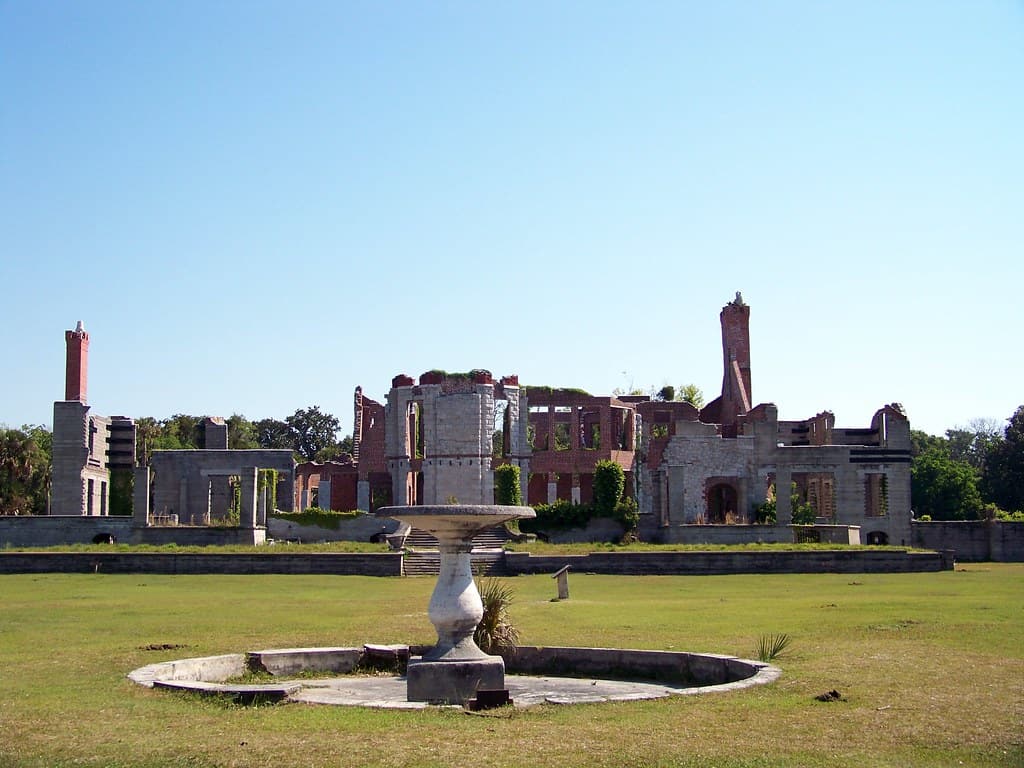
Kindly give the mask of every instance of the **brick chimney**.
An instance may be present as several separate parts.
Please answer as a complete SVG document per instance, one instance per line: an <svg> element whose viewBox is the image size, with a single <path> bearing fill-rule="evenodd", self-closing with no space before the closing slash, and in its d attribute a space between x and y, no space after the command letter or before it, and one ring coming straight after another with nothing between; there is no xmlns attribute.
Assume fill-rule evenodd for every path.
<svg viewBox="0 0 1024 768"><path fill-rule="evenodd" d="M743 300L741 294L737 292L735 300L725 306L720 314L723 348L723 382L722 386L720 420L724 424L735 423L737 416L749 412L752 406L749 322L750 308Z"/></svg>
<svg viewBox="0 0 1024 768"><path fill-rule="evenodd" d="M65 400L87 403L87 378L89 335L84 329L82 321L78 321L76 329L65 332L67 350Z"/></svg>

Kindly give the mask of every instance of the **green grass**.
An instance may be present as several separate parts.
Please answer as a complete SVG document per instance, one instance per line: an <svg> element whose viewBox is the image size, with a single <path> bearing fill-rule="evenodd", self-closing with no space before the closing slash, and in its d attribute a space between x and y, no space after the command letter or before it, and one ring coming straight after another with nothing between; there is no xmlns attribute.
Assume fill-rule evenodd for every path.
<svg viewBox="0 0 1024 768"><path fill-rule="evenodd" d="M551 543L539 541L525 543L508 542L505 547L512 551L532 553L538 555L565 555L574 554L583 555L593 552L607 553L620 552L755 551L813 551L836 550L859 550L926 551L903 546L852 545L829 543L770 543L754 542L743 544L659 544L644 542L633 542L626 544L600 543Z"/></svg>
<svg viewBox="0 0 1024 768"><path fill-rule="evenodd" d="M555 584L548 576L514 577L513 615L524 643L679 649L755 657L760 637L785 632L794 640L778 663L785 673L776 684L728 694L561 708L548 706L484 717L446 711L399 712L293 705L248 708L133 686L123 676L133 668L161 660L275 647L433 641L433 631L424 614L433 580L311 576L0 575L0 766L275 766L707 766L1018 766L1024 763L1024 564L983 564L935 574L642 577L570 575L572 599L554 603ZM822 704L813 697L835 688L846 700Z"/></svg>
<svg viewBox="0 0 1024 768"><path fill-rule="evenodd" d="M322 543L294 544L279 542L272 545L256 547L250 544L224 545L182 545L172 544L156 545L120 543L112 544L67 544L44 547L19 546L15 547L3 547L0 552L33 552L56 553L63 552L108 553L213 554L233 554L258 555L324 553L363 553L386 552L390 550L386 542L376 543L353 541L335 541Z"/></svg>
<svg viewBox="0 0 1024 768"><path fill-rule="evenodd" d="M390 552L387 542L376 543L353 541L332 541L320 543L291 544L284 542L255 548L248 544L226 545L181 545L173 544L155 545L122 543L110 544L65 544L46 547L20 546L4 546L0 552L51 552L128 553L238 554L351 553ZM813 543L787 543L709 544L657 544L642 542L634 542L627 544L597 543L573 543L555 544L537 541L526 543L507 542L506 549L518 552L528 552L538 555L584 555L589 553L638 552L735 551L815 551L844 549L867 550L924 551L906 547L891 547Z"/></svg>

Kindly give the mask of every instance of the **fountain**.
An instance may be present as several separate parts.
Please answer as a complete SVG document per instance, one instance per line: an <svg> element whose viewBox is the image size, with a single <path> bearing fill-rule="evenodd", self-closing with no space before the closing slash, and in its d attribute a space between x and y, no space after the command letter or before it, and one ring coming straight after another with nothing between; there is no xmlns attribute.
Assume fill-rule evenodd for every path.
<svg viewBox="0 0 1024 768"><path fill-rule="evenodd" d="M395 506L379 508L376 512L377 516L394 518L433 535L439 541L440 573L429 603L428 616L437 631L438 643L421 656L409 658L407 675L407 701L453 704L462 704L475 696L478 690L497 691L504 689L504 662L501 657L485 654L473 640L474 632L483 615L483 605L473 577L471 559L472 539L482 531L513 519L535 517L535 512L531 507L492 505L452 505Z"/></svg>

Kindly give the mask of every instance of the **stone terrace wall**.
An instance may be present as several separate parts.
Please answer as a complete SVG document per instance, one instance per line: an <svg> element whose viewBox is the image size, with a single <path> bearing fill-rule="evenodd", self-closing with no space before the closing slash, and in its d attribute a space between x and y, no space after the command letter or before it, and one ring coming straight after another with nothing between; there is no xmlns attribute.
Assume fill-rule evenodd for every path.
<svg viewBox="0 0 1024 768"><path fill-rule="evenodd" d="M92 516L69 515L67 516L0 516L0 547L37 546L41 547L70 544L91 543L97 534L111 534L120 542L128 543L132 536L133 518L125 516Z"/></svg>
<svg viewBox="0 0 1024 768"><path fill-rule="evenodd" d="M141 573L164 574L281 574L302 575L309 574L387 576L401 576L402 553L335 554L331 553L301 554L212 554L132 553L30 553L0 552L0 573Z"/></svg>
<svg viewBox="0 0 1024 768"><path fill-rule="evenodd" d="M583 555L543 556L512 552L506 553L506 568L510 574L551 574L568 564L574 572L622 575L704 575L754 573L780 574L787 573L854 573L933 572L953 569L953 560L949 553L937 552L916 553L899 550L820 550L792 552L779 551L703 552L640 552L594 553Z"/></svg>
<svg viewBox="0 0 1024 768"><path fill-rule="evenodd" d="M1024 523L995 521L935 522L916 522L912 522L912 541L915 546L926 548L941 548L954 550L957 560L967 562L989 561L1006 562L1024 562Z"/></svg>

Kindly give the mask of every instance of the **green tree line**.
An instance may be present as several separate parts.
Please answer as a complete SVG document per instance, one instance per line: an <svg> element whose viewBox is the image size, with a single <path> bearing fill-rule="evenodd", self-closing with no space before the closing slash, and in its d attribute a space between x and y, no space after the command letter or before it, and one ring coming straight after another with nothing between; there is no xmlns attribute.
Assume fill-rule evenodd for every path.
<svg viewBox="0 0 1024 768"><path fill-rule="evenodd" d="M1024 520L1024 404L1008 418L1005 428L991 420L975 419L966 426L947 430L944 436L933 436L917 430L911 430L912 450L912 506L918 519L946 520L1003 519Z"/></svg>

